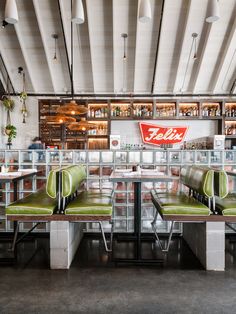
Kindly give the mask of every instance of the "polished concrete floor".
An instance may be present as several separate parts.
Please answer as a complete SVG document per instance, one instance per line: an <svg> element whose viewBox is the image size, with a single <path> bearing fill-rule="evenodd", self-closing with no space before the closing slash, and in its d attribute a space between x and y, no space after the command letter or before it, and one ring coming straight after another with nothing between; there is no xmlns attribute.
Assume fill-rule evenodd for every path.
<svg viewBox="0 0 236 314"><path fill-rule="evenodd" d="M130 266L115 267L108 255L104 253L102 241L87 236L82 242L70 270L49 270L49 261L48 239L42 238L25 242L19 245L19 256L17 265L0 266L0 313L104 313L114 314L137 313L143 314L156 313L236 313L236 243L234 238L227 238L226 272L206 272L201 266L182 239L176 238L172 241L170 254L164 260L164 264L150 267ZM131 255L132 243L115 243L115 249L120 258L125 254ZM150 243L143 243L144 257L150 257L152 251ZM6 249L6 244L0 244L0 253ZM160 252L153 254L159 257L164 257Z"/></svg>

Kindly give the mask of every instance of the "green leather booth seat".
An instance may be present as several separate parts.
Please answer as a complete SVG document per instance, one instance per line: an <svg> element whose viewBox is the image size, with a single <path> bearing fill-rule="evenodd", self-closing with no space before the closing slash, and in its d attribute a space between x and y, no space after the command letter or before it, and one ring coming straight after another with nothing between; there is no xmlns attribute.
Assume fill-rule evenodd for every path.
<svg viewBox="0 0 236 314"><path fill-rule="evenodd" d="M172 193L159 193L155 190L151 190L152 199L155 206L158 211L161 215L188 215L207 216L211 213L209 208L194 198L188 196L183 193L176 194Z"/></svg>
<svg viewBox="0 0 236 314"><path fill-rule="evenodd" d="M59 186L59 175L60 169L54 169L49 172L47 179L46 188L33 193L19 200L8 205L6 209L6 215L46 215L52 215L58 204L57 198Z"/></svg>
<svg viewBox="0 0 236 314"><path fill-rule="evenodd" d="M112 212L112 197L111 192L108 191L104 192L100 192L100 190L88 190L90 191L85 191L81 192L78 196L67 205L65 212L66 215L85 215L102 216L106 215L111 216Z"/></svg>
<svg viewBox="0 0 236 314"><path fill-rule="evenodd" d="M85 167L81 165L74 165L72 166L65 168L67 169L62 169L62 197L67 197L71 195L77 191L81 184L86 178L86 174Z"/></svg>
<svg viewBox="0 0 236 314"><path fill-rule="evenodd" d="M236 214L236 194L228 194L225 198L221 199L218 197L216 197L216 207L217 209L222 215L227 216L235 216Z"/></svg>
<svg viewBox="0 0 236 314"><path fill-rule="evenodd" d="M6 215L52 215L54 211L57 206L57 199L52 199L54 198L49 197L45 189L44 189L31 194L24 198L10 204L6 209Z"/></svg>
<svg viewBox="0 0 236 314"><path fill-rule="evenodd" d="M205 167L193 166L188 166L186 167L182 167L181 169L180 176L180 180L184 185L193 190L201 195L206 197L211 198L214 196L214 171L211 169Z"/></svg>
<svg viewBox="0 0 236 314"><path fill-rule="evenodd" d="M223 215L224 216L235 216L236 214L236 194L232 193L233 194L229 193L228 175L227 174L224 170L215 170L214 173L214 177L215 195L216 195L215 199L216 207L217 211Z"/></svg>

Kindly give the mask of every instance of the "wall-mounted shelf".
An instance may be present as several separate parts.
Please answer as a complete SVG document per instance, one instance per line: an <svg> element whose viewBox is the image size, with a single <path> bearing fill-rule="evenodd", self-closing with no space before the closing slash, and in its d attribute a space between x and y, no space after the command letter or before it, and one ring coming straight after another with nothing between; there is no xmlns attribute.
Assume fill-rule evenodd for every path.
<svg viewBox="0 0 236 314"><path fill-rule="evenodd" d="M66 143L70 140L70 149L82 148L89 147L88 140L92 141L99 140L98 144L96 149L105 149L109 147L109 139L111 124L112 121L147 120L163 121L166 120L211 120L218 124L217 133L227 135L228 140L233 138L228 136L226 128L228 123L236 121L236 103L219 100L210 101L206 100L197 101L189 100L174 100L172 99L163 101L155 100L139 100L135 99L125 100L88 100L78 101L78 104L85 104L88 108L88 112L84 117L90 122L98 124L97 133L93 134L93 131L86 133L74 132L73 136L66 130L63 135L62 127L57 125L47 125L44 118L48 115L56 115L56 110L62 103L54 100L39 100L39 122L40 135L45 143L55 145L56 141L60 147L62 135ZM81 138L84 138L84 147L81 147ZM81 116L75 117L79 120ZM107 139L103 143L102 140ZM73 144L73 138L75 139Z"/></svg>

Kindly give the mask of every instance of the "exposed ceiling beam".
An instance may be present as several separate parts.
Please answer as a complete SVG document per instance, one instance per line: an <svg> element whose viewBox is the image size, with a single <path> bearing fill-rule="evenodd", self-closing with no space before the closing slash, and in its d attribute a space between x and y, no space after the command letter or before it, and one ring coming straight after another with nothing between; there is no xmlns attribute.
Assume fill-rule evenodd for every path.
<svg viewBox="0 0 236 314"><path fill-rule="evenodd" d="M230 94L236 94L236 77L232 85L230 90Z"/></svg>
<svg viewBox="0 0 236 314"><path fill-rule="evenodd" d="M162 24L163 18L165 7L165 0L163 0L162 4L161 13L159 28L157 43L156 52L154 67L153 77L152 82L151 93L153 94L157 83L156 81L156 77L158 61L158 57L160 44L161 36Z"/></svg>
<svg viewBox="0 0 236 314"><path fill-rule="evenodd" d="M137 7L136 34L135 56L134 75L134 93L138 93L147 92L151 90L152 82L152 76L154 67L156 52L157 41L159 30L161 11L162 4L163 0L150 0L151 7L152 17L151 21L147 23L141 23L138 18L138 9ZM138 6L140 5L140 0L139 1Z"/></svg>
<svg viewBox="0 0 236 314"><path fill-rule="evenodd" d="M221 57L217 70L215 73L214 77L212 78L211 83L210 90L214 93L220 90L224 90L223 86L225 79L226 79L229 68L231 66L232 58L236 58L236 53L235 55L236 47L236 18L235 20L236 8L234 11L234 22L229 35L222 54Z"/></svg>
<svg viewBox="0 0 236 314"><path fill-rule="evenodd" d="M37 89L36 87L37 85L37 76L36 76L31 63L30 64L30 59L26 48L25 45L23 35L19 27L19 24L17 23L15 24L14 25L15 29L18 40L22 53L27 69L31 82L33 89L36 93Z"/></svg>
<svg viewBox="0 0 236 314"><path fill-rule="evenodd" d="M41 37L45 53L50 75L51 80L54 92L56 93L58 90L57 83L54 76L53 71L52 57L46 38L47 34L45 28L43 18L40 7L39 1L37 0L33 0L33 3L37 20Z"/></svg>
<svg viewBox="0 0 236 314"><path fill-rule="evenodd" d="M65 5L67 4L63 1L65 0L58 0L58 3L60 15L61 21L64 37L65 46L67 54L68 60L68 66L70 70L71 57L70 48L70 37L71 39L70 28L70 20L66 15L66 10ZM71 2L67 0L68 4L69 3Z"/></svg>
<svg viewBox="0 0 236 314"><path fill-rule="evenodd" d="M87 13L88 23L88 31L90 47L91 60L92 72L93 84L94 92L96 92L96 85L95 80L96 82L95 67L95 55L94 57L95 52L94 49L95 49L92 45L92 32L93 34L91 18L89 16L89 5L88 0L86 0Z"/></svg>
<svg viewBox="0 0 236 314"><path fill-rule="evenodd" d="M0 54L0 69L1 69L0 73L1 77L0 78L4 89L5 89L6 92L8 87L9 88L10 87L6 85L9 84L10 84L13 94L15 93L15 90L10 76L6 65L4 61L4 58L2 57L2 53L4 54L3 50ZM4 74L3 72L5 72L5 76ZM10 93L10 90L9 91Z"/></svg>
<svg viewBox="0 0 236 314"><path fill-rule="evenodd" d="M190 25L191 17L194 12L193 0L188 0L188 9L185 21L185 25L184 27L182 39L181 43L181 47L179 55L178 62L176 69L175 76L175 81L173 90L174 92L178 92L179 91L181 86L180 79L180 73L182 69L182 63L183 53L186 48L185 45L187 40L188 42L189 40L187 34L189 34L191 26Z"/></svg>
<svg viewBox="0 0 236 314"><path fill-rule="evenodd" d="M150 98L148 99L162 98L171 99L182 98L186 98L190 100L193 98L195 98L216 99L229 97L231 99L236 99L236 95L233 95L229 93L221 94L211 94L207 93L195 94L188 93L184 94L180 93L172 94L174 93L160 93L150 94L152 93L144 94L140 94L136 93L132 94L128 93L116 93L118 94L110 93L105 93L107 94L101 93L97 94L93 93L86 93L80 94L76 93L75 92L74 97L80 99L95 98L99 99L101 98L106 99L106 100L111 98L114 99L130 99L134 98L143 99ZM71 94L59 93L55 96L55 93L28 93L27 92L28 96L35 97L43 97L43 98L47 97L51 97L57 99L61 97L64 99L70 99L72 95ZM15 96L19 96L19 93L10 93L10 95Z"/></svg>
<svg viewBox="0 0 236 314"><path fill-rule="evenodd" d="M112 41L113 34L112 27L112 2L105 0L86 0L88 27L89 38L91 55L91 60L93 77L94 89L95 92L111 92L113 89L113 64Z"/></svg>
<svg viewBox="0 0 236 314"><path fill-rule="evenodd" d="M57 0L58 4L59 13L61 26L62 29L63 39L64 44L66 53L67 64L69 75L71 75L70 60L69 45L70 47L69 41L70 33L69 35L67 29L65 26L66 21L65 12L63 1L64 0Z"/></svg>

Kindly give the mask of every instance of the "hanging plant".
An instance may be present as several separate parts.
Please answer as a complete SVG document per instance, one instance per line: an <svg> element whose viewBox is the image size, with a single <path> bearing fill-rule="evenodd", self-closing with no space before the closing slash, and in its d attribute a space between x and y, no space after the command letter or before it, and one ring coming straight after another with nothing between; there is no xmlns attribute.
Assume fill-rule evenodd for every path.
<svg viewBox="0 0 236 314"><path fill-rule="evenodd" d="M7 111L7 116L6 125L12 124L11 123L10 111L11 112L12 112L14 108L15 104L14 100L9 97L11 96L6 96L5 94L2 98L2 104L5 108Z"/></svg>
<svg viewBox="0 0 236 314"><path fill-rule="evenodd" d="M3 95L2 98L2 103L6 110L9 110L11 112L13 111L15 104L14 100L9 97L11 96Z"/></svg>
<svg viewBox="0 0 236 314"><path fill-rule="evenodd" d="M23 91L20 93L19 97L22 104L21 112L22 114L23 119L22 123L26 123L26 118L28 115L28 111L26 107L26 104L27 94L25 90L26 89L25 84L25 73L23 72ZM20 73L21 74L23 70L23 69L22 67Z"/></svg>
<svg viewBox="0 0 236 314"><path fill-rule="evenodd" d="M6 125L10 125L11 123L10 111L11 113L14 109L15 103L13 99L11 99L9 88L9 84L10 80L8 76L7 79L6 90L6 94L2 96L2 104L5 108L7 111L7 116Z"/></svg>
<svg viewBox="0 0 236 314"><path fill-rule="evenodd" d="M5 128L5 132L8 137L8 143L11 143L13 138L16 138L17 133L16 131L16 127L14 125L8 124Z"/></svg>

